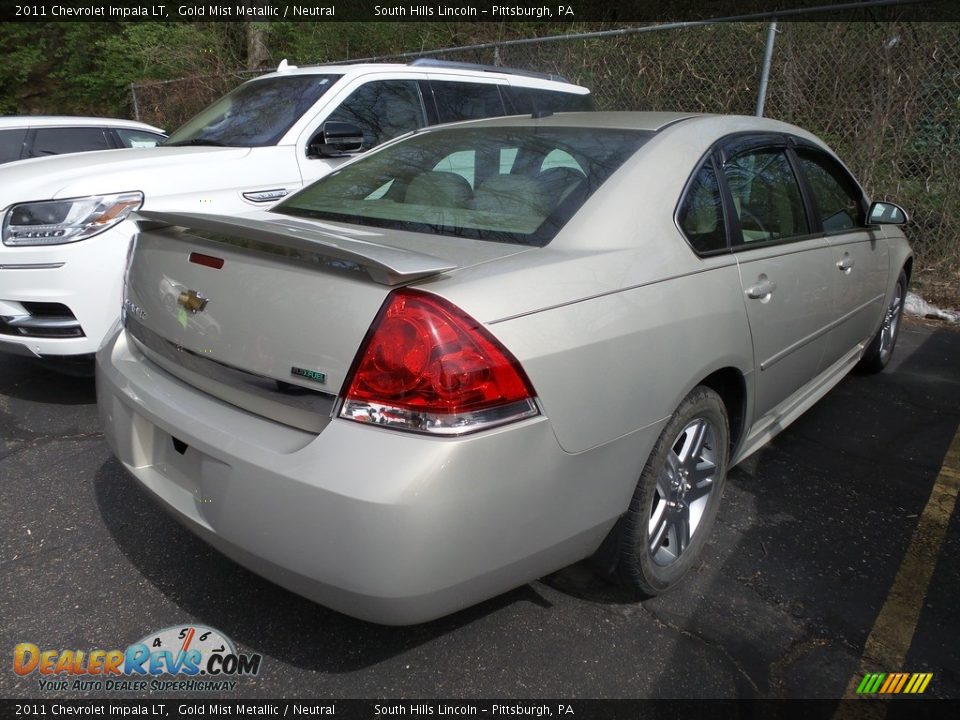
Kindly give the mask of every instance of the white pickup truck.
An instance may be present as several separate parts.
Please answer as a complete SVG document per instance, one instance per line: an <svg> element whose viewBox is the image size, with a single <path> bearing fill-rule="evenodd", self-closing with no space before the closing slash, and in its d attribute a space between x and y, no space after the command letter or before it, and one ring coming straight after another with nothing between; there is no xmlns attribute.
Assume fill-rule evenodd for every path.
<svg viewBox="0 0 960 720"><path fill-rule="evenodd" d="M134 210L170 210L234 215L267 208L284 196L325 175L347 159L385 141L424 126L480 117L590 109L590 91L555 76L465 64L420 59L408 65L370 64L294 67L282 62L277 71L246 82L202 111L158 147L112 150L18 161L0 167L0 216L3 228L0 249L0 350L57 361L54 366L83 368L119 315L124 263L136 226L128 217Z"/></svg>

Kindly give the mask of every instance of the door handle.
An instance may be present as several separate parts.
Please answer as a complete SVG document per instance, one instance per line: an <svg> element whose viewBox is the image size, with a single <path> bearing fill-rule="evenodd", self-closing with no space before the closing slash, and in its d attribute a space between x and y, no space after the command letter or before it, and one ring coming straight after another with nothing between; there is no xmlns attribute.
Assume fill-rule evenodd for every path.
<svg viewBox="0 0 960 720"><path fill-rule="evenodd" d="M749 287L746 291L749 298L754 299L764 299L771 295L776 288L776 283L768 279L764 279L759 282Z"/></svg>
<svg viewBox="0 0 960 720"><path fill-rule="evenodd" d="M837 262L837 266L840 271L844 273L848 275L855 265L855 261L849 255L845 255L841 260Z"/></svg>

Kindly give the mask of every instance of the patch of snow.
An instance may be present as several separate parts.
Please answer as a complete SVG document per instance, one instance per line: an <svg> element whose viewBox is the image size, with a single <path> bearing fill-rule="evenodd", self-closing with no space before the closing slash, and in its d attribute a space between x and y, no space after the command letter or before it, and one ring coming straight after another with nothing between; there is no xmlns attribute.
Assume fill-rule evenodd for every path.
<svg viewBox="0 0 960 720"><path fill-rule="evenodd" d="M907 314L940 319L956 323L960 323L960 312L941 309L927 302L921 297L909 291L906 296L904 310Z"/></svg>

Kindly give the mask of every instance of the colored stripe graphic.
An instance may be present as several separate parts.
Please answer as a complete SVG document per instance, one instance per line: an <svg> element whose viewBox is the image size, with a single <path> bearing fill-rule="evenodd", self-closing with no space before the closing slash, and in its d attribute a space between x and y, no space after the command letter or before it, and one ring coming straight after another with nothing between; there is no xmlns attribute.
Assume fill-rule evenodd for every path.
<svg viewBox="0 0 960 720"><path fill-rule="evenodd" d="M863 677L856 690L856 694L923 694L933 677L933 673L867 673Z"/></svg>
<svg viewBox="0 0 960 720"><path fill-rule="evenodd" d="M901 673L901 677L895 688L894 688L893 692L897 693L901 692L902 689L908 678L908 673Z"/></svg>

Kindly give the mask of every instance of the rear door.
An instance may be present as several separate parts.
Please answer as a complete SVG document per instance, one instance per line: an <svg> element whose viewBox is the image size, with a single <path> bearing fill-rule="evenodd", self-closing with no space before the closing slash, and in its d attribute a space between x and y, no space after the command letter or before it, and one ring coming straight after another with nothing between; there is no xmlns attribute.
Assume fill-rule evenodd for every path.
<svg viewBox="0 0 960 720"><path fill-rule="evenodd" d="M861 188L844 168L824 151L815 148L799 147L795 150L799 168L811 201L814 229L823 234L832 251L835 280L834 308L835 324L830 331L824 359L825 366L837 361L859 344L868 342L879 326L883 312L889 269L888 248L878 228L866 227L866 205Z"/></svg>
<svg viewBox="0 0 960 720"><path fill-rule="evenodd" d="M759 138L750 146L737 148L724 159L723 170L730 208L733 249L738 261L744 300L753 340L755 367L755 417L759 419L772 412L818 374L826 348L827 333L833 317L833 284L837 273L833 261L833 250L822 236L811 231L798 179L784 145L773 138L766 142Z"/></svg>

